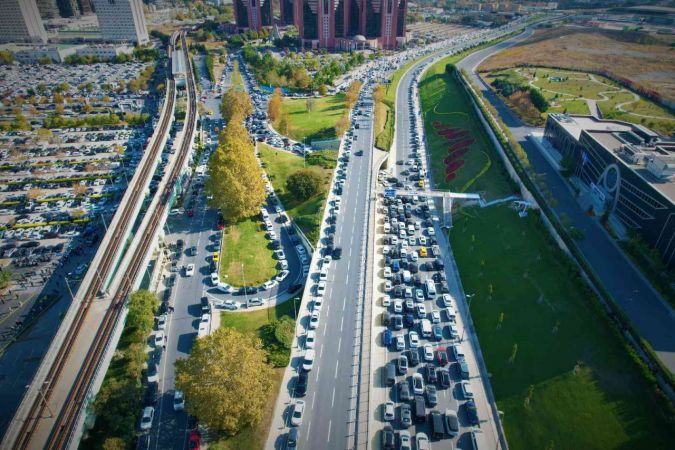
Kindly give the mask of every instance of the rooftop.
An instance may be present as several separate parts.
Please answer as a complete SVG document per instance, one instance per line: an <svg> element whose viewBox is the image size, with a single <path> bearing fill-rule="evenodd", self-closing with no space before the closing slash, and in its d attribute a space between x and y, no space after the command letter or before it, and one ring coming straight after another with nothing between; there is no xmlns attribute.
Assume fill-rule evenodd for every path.
<svg viewBox="0 0 675 450"><path fill-rule="evenodd" d="M578 141L581 136L582 132L598 143L604 148L615 155L617 160L632 170L672 202L675 203L675 141L669 140L643 126L620 121L597 119L591 116L575 116L564 114L550 114L549 117L557 122Z"/></svg>

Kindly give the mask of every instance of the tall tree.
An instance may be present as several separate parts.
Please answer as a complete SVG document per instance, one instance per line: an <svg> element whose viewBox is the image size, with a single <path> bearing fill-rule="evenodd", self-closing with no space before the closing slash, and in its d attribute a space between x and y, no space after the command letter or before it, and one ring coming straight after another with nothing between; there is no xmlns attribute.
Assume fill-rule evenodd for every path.
<svg viewBox="0 0 675 450"><path fill-rule="evenodd" d="M270 98L268 105L268 115L271 122L274 123L277 121L280 115L283 101L282 96L282 92L280 88L276 88Z"/></svg>
<svg viewBox="0 0 675 450"><path fill-rule="evenodd" d="M286 182L286 186L289 192L298 200L303 201L308 199L319 192L321 186L323 181L321 173L314 169L298 169L289 176Z"/></svg>
<svg viewBox="0 0 675 450"><path fill-rule="evenodd" d="M244 334L232 328L222 327L210 336L197 340L188 358L176 361L176 387L185 393L187 411L195 416L211 430L218 430L230 435L237 433L245 426L260 422L272 388L272 370L266 361L267 355L259 338L249 334Z"/></svg>
<svg viewBox="0 0 675 450"><path fill-rule="evenodd" d="M242 121L253 112L253 106L250 98L246 92L231 88L223 94L221 106L221 113L223 117L227 122L232 121L235 116L240 117L236 120Z"/></svg>
<svg viewBox="0 0 675 450"><path fill-rule="evenodd" d="M265 184L262 177L262 170L255 159L253 146L245 129L240 120L231 120L219 138L219 145L210 158L208 163L209 177L206 183L207 190L213 195L211 205L220 209L226 219L232 222L236 222L260 213L259 209L266 197Z"/></svg>

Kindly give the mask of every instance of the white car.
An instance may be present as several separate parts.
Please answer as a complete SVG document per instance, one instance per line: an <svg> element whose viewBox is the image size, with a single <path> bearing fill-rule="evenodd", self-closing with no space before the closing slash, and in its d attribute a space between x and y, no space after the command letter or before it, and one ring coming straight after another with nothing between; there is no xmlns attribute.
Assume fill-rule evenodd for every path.
<svg viewBox="0 0 675 450"><path fill-rule="evenodd" d="M450 337L454 339L459 337L459 335L458 328L456 324L451 324L450 323L449 328Z"/></svg>
<svg viewBox="0 0 675 450"><path fill-rule="evenodd" d="M402 313L403 311L403 302L399 300L396 300L394 303L394 312L397 313Z"/></svg>
<svg viewBox="0 0 675 450"><path fill-rule="evenodd" d="M275 231L274 230L270 230L268 233L268 239L273 240L277 239L277 235Z"/></svg>
<svg viewBox="0 0 675 450"><path fill-rule="evenodd" d="M305 402L302 400L296 400L291 418L291 425L296 427L301 425L303 419L305 407Z"/></svg>
<svg viewBox="0 0 675 450"><path fill-rule="evenodd" d="M165 336L164 331L160 330L155 334L154 340L155 346L158 347L162 346L164 344Z"/></svg>
<svg viewBox="0 0 675 450"><path fill-rule="evenodd" d="M418 289L415 290L415 301L418 302L424 302L425 300L425 298L423 290L418 288Z"/></svg>
<svg viewBox="0 0 675 450"><path fill-rule="evenodd" d="M326 282L324 281L320 281L317 286L316 291L316 295L318 296L322 296L325 294L326 288Z"/></svg>
<svg viewBox="0 0 675 450"><path fill-rule="evenodd" d="M401 430L399 433L400 444L399 447L400 450L412 450L412 444L410 432L406 430Z"/></svg>
<svg viewBox="0 0 675 450"><path fill-rule="evenodd" d="M423 347L423 359L428 362L430 362L434 360L434 352L432 346L429 344L425 344Z"/></svg>
<svg viewBox="0 0 675 450"><path fill-rule="evenodd" d="M166 328L167 320L167 315L165 314L161 314L157 319L157 326L158 330L163 330Z"/></svg>
<svg viewBox="0 0 675 450"><path fill-rule="evenodd" d="M280 206L276 206L275 208L275 212L278 214L280 214L284 211L283 210Z"/></svg>
<svg viewBox="0 0 675 450"><path fill-rule="evenodd" d="M278 283L274 280L269 280L262 284L262 290L266 290L270 289L276 285Z"/></svg>
<svg viewBox="0 0 675 450"><path fill-rule="evenodd" d="M418 348L420 342L419 335L418 333L414 331L410 331L408 334L410 348Z"/></svg>
<svg viewBox="0 0 675 450"><path fill-rule="evenodd" d="M430 313L432 323L436 324L441 322L441 318L440 311L436 310L432 310Z"/></svg>
<svg viewBox="0 0 675 450"><path fill-rule="evenodd" d="M283 270L279 272L275 278L275 280L279 283L280 283L288 276L290 272L287 270Z"/></svg>
<svg viewBox="0 0 675 450"><path fill-rule="evenodd" d="M394 421L395 417L395 404L391 401L387 401L384 405L383 412L384 420L387 421Z"/></svg>
<svg viewBox="0 0 675 450"><path fill-rule="evenodd" d="M311 313L309 323L309 328L313 330L313 329L317 329L319 324L319 311L316 310Z"/></svg>
<svg viewBox="0 0 675 450"><path fill-rule="evenodd" d="M421 303L416 305L417 313L418 317L421 318L426 318L427 314L425 304Z"/></svg>
<svg viewBox="0 0 675 450"><path fill-rule="evenodd" d="M435 236L435 231L433 227L428 227L427 230L427 234L430 236Z"/></svg>
<svg viewBox="0 0 675 450"><path fill-rule="evenodd" d="M391 268L389 267L385 267L384 270L384 278L391 278L392 274Z"/></svg>
<svg viewBox="0 0 675 450"><path fill-rule="evenodd" d="M322 267L328 268L330 265L332 259L330 255L326 255L322 260L322 264L321 262Z"/></svg>
<svg viewBox="0 0 675 450"><path fill-rule="evenodd" d="M309 330L306 335L305 340L305 348L307 349L311 349L315 347L316 334L315 330Z"/></svg>
<svg viewBox="0 0 675 450"><path fill-rule="evenodd" d="M214 286L217 286L219 282L219 277L218 273L214 272L210 275L211 284Z"/></svg>
<svg viewBox="0 0 675 450"><path fill-rule="evenodd" d="M180 411L184 410L185 403L184 400L184 395L182 391L178 390L177 389L174 393L174 397L173 404L174 411Z"/></svg>
<svg viewBox="0 0 675 450"><path fill-rule="evenodd" d="M232 287L230 285L225 283L219 282L216 287L217 290L224 293L229 293L232 289Z"/></svg>
<svg viewBox="0 0 675 450"><path fill-rule="evenodd" d="M382 306L385 307L389 307L391 304L391 297L388 295L386 295L382 297Z"/></svg>
<svg viewBox="0 0 675 450"><path fill-rule="evenodd" d="M195 269L195 265L191 263L192 264L188 264L185 270L185 275L188 277L190 277L194 275Z"/></svg>
<svg viewBox="0 0 675 450"><path fill-rule="evenodd" d="M430 450L430 442L428 437L425 433L421 432L420 432L418 433L417 433L415 438L417 450Z"/></svg>
<svg viewBox="0 0 675 450"><path fill-rule="evenodd" d="M397 335L396 334L395 341L396 345L396 349L399 351L401 351L405 349L405 340L403 335L401 334Z"/></svg>
<svg viewBox="0 0 675 450"><path fill-rule="evenodd" d="M286 260L286 257L284 251L280 249L276 250L275 249L274 253L277 258L277 259L281 261Z"/></svg>
<svg viewBox="0 0 675 450"><path fill-rule="evenodd" d="M323 299L319 297L315 297L314 299L313 297L312 310L313 311L320 311L322 307L323 301Z"/></svg>
<svg viewBox="0 0 675 450"><path fill-rule="evenodd" d="M442 297L442 301L444 306L447 307L451 307L452 305L452 297L448 294L443 294Z"/></svg>
<svg viewBox="0 0 675 450"><path fill-rule="evenodd" d="M288 262L284 259L282 260L280 260L278 264L281 269L284 270L288 270L289 266Z"/></svg>
<svg viewBox="0 0 675 450"><path fill-rule="evenodd" d="M423 395L424 393L424 382L423 377L421 373L415 373L412 377L412 381L413 393L416 395Z"/></svg>
<svg viewBox="0 0 675 450"><path fill-rule="evenodd" d="M304 360L303 358L302 370L307 372L312 370L313 366L313 362L315 358L315 353L313 349L310 349L305 352Z"/></svg>
<svg viewBox="0 0 675 450"><path fill-rule="evenodd" d="M144 408L140 424L140 429L143 431L147 431L151 429L154 416L154 407L149 406Z"/></svg>
<svg viewBox="0 0 675 450"><path fill-rule="evenodd" d="M238 303L232 300L224 300L224 301L217 303L216 304L221 307L228 310L234 310L238 309Z"/></svg>
<svg viewBox="0 0 675 450"><path fill-rule="evenodd" d="M461 383L461 390L463 395L465 399L471 399L474 397L474 393L470 381L464 379Z"/></svg>

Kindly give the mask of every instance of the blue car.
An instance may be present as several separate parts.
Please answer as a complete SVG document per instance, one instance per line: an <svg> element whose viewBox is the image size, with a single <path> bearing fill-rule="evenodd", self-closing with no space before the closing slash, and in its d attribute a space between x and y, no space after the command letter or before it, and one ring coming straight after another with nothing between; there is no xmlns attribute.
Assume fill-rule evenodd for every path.
<svg viewBox="0 0 675 450"><path fill-rule="evenodd" d="M396 273L397 272L400 270L400 264L398 260L394 260L392 263L392 271Z"/></svg>
<svg viewBox="0 0 675 450"><path fill-rule="evenodd" d="M442 326L437 324L432 327L432 331L433 337L436 341L441 341L443 338L443 333Z"/></svg>
<svg viewBox="0 0 675 450"><path fill-rule="evenodd" d="M383 334L383 344L388 347L389 346L392 344L393 340L393 334L391 330L387 329L386 329Z"/></svg>

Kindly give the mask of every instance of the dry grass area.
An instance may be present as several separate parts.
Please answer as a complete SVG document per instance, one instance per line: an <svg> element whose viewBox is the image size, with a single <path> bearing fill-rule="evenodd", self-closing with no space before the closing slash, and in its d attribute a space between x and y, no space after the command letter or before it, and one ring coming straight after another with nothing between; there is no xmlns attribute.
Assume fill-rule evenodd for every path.
<svg viewBox="0 0 675 450"><path fill-rule="evenodd" d="M626 78L641 86L657 92L670 101L675 101L675 53L669 43L665 39L644 38L649 43L639 43L634 40L638 35L630 33L603 31L577 27L564 27L557 29L536 30L535 34L521 44L503 51L485 60L479 67L480 72L526 65L555 67L586 71L604 71L616 78Z"/></svg>

